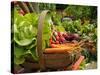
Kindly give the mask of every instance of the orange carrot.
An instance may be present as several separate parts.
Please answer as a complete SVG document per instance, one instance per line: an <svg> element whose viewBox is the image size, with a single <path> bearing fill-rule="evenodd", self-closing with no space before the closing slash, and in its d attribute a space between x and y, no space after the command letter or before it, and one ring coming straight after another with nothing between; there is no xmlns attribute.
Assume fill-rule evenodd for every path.
<svg viewBox="0 0 100 75"><path fill-rule="evenodd" d="M67 53L71 51L70 49L72 48L68 47L63 48L65 47L63 47L61 48L46 48L44 51L44 53Z"/></svg>
<svg viewBox="0 0 100 75"><path fill-rule="evenodd" d="M79 66L84 59L84 56L80 56L79 58L73 66L72 64L72 70L76 70L80 67Z"/></svg>
<svg viewBox="0 0 100 75"><path fill-rule="evenodd" d="M54 43L50 44L50 45L52 48L56 48L67 47L75 47L79 45L71 43L61 44L52 44Z"/></svg>

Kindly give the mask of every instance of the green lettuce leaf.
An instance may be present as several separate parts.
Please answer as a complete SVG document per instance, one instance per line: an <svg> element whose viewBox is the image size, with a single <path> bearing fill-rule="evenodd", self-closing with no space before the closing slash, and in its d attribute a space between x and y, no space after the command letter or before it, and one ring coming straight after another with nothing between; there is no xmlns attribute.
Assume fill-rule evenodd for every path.
<svg viewBox="0 0 100 75"><path fill-rule="evenodd" d="M23 56L18 58L16 57L14 57L14 63L17 65L24 63L25 59Z"/></svg>
<svg viewBox="0 0 100 75"><path fill-rule="evenodd" d="M15 12L14 19L15 17L14 22L14 39L17 44L21 46L26 46L32 43L32 42L35 38L37 34L37 29L36 24L37 26L38 15L34 14L36 13L31 13L27 14L24 16L18 14L18 12Z"/></svg>

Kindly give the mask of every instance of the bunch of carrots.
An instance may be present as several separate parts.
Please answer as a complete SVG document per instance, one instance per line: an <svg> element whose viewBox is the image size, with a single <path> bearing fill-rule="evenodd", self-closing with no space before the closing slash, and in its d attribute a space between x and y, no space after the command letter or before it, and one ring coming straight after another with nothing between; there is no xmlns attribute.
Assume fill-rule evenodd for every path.
<svg viewBox="0 0 100 75"><path fill-rule="evenodd" d="M64 70L79 70L80 64L84 61L85 57L81 55L77 61L73 64L67 67L64 67Z"/></svg>
<svg viewBox="0 0 100 75"><path fill-rule="evenodd" d="M80 46L83 42L84 41L72 43L74 42L71 41L76 40L76 42L79 38L79 35L77 34L71 34L64 32L53 32L53 34L51 38L50 39L50 47L52 48L47 48L45 49L45 53L68 53L76 49L81 49L81 46ZM63 69L68 70L68 68L74 70L78 70L80 65L84 59L84 56L80 56L78 60L73 64L69 67L66 67Z"/></svg>
<svg viewBox="0 0 100 75"><path fill-rule="evenodd" d="M45 53L67 53L72 51L78 48L80 49L78 42L73 43L72 41L75 40L77 41L79 39L79 35L77 34L71 34L64 32L55 32L57 31L53 32L52 37L50 39L50 47L52 48L47 48L45 49Z"/></svg>

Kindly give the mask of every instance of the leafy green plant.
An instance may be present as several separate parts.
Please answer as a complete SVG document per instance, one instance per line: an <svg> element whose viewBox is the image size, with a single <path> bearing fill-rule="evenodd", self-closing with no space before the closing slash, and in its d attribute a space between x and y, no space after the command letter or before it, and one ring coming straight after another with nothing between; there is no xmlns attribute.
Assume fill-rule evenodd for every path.
<svg viewBox="0 0 100 75"><path fill-rule="evenodd" d="M32 57L34 58L31 60L38 61L38 58L36 50L37 42L37 35L38 27L37 29L38 25L38 20L39 14L33 13L28 13L23 16L19 14L17 10L14 10L14 24L12 24L12 33L13 31L12 35L15 36L11 39L15 40L11 43L14 43L14 63L18 65L24 63L27 56L30 55ZM50 16L46 17L44 24L46 25L44 25L43 34L43 48L46 48L48 46L49 40L51 33L51 21L52 23Z"/></svg>
<svg viewBox="0 0 100 75"><path fill-rule="evenodd" d="M97 35L96 29L97 31L96 26L96 24L88 24L90 23L86 24L81 24L81 20L79 19L80 20L70 21L66 21L62 22L63 27L64 27L67 32L76 33L80 34L82 37L82 38L86 38L89 39L87 38L91 39L89 38L94 39L92 38L96 39Z"/></svg>
<svg viewBox="0 0 100 75"><path fill-rule="evenodd" d="M81 20L79 19L80 20L71 21L73 20L69 21L63 21L62 24L67 32L76 33L79 31L80 31L81 25Z"/></svg>
<svg viewBox="0 0 100 75"><path fill-rule="evenodd" d="M55 4L45 3L39 3L39 9L42 10L52 10L50 11L56 10L56 5Z"/></svg>
<svg viewBox="0 0 100 75"><path fill-rule="evenodd" d="M70 5L64 10L68 15L69 13L69 16L73 16L77 19L79 19L80 17L80 19L84 17L86 18L90 17L91 13L89 12L91 12L91 8L88 6L80 6L76 5L78 6Z"/></svg>

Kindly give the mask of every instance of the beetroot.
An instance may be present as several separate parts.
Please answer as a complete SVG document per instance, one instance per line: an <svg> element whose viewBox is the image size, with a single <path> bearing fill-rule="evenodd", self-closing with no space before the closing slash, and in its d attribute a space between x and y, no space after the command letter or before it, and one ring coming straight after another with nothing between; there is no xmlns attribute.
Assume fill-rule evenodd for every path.
<svg viewBox="0 0 100 75"><path fill-rule="evenodd" d="M79 38L79 35L77 34L73 34L71 33L66 35L64 34L65 39L69 41L76 40L80 39Z"/></svg>
<svg viewBox="0 0 100 75"><path fill-rule="evenodd" d="M79 39L79 35L77 34L73 34L74 38L74 40L78 40Z"/></svg>

